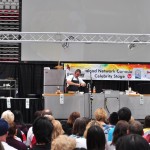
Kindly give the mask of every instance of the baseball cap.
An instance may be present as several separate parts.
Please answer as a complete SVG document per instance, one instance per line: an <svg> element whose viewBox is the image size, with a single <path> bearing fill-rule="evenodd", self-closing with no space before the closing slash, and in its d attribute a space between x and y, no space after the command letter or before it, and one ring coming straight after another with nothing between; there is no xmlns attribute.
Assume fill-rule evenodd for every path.
<svg viewBox="0 0 150 150"><path fill-rule="evenodd" d="M6 134L8 130L9 126L7 122L5 120L1 119L0 120L0 136L2 136Z"/></svg>

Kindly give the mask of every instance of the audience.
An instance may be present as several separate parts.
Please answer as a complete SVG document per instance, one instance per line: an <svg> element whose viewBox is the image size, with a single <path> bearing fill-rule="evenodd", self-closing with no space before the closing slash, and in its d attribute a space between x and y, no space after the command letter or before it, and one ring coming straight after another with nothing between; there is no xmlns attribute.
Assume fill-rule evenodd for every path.
<svg viewBox="0 0 150 150"><path fill-rule="evenodd" d="M144 120L144 130L143 128L144 132L144 135L149 134L150 134L150 115L147 115Z"/></svg>
<svg viewBox="0 0 150 150"><path fill-rule="evenodd" d="M65 134L70 135L72 134L72 131L73 125L76 119L80 117L80 113L78 112L72 112L69 117L66 124L64 121L62 124L63 129L65 133Z"/></svg>
<svg viewBox="0 0 150 150"><path fill-rule="evenodd" d="M120 108L117 114L118 116L118 120L123 120L128 122L131 121L131 113L130 109L126 107L122 107L121 110ZM108 132L108 141L112 141L114 129L116 128L111 128Z"/></svg>
<svg viewBox="0 0 150 150"><path fill-rule="evenodd" d="M18 140L18 138L16 136L17 132L17 128L15 123L12 123L9 128L8 131L8 135L6 139L6 142L11 146L19 150L27 150L27 148L25 144L20 140L22 139Z"/></svg>
<svg viewBox="0 0 150 150"><path fill-rule="evenodd" d="M13 111L14 117L14 121L16 124L17 128L19 128L22 132L23 130L23 132L27 137L27 133L28 129L23 120L23 116L21 112L22 111L16 110Z"/></svg>
<svg viewBox="0 0 150 150"><path fill-rule="evenodd" d="M90 127L87 132L87 138L86 136L87 142L87 150L105 150L105 146L106 142L105 135L103 130L100 126L94 125Z"/></svg>
<svg viewBox="0 0 150 150"><path fill-rule="evenodd" d="M138 134L142 136L143 136L143 126L139 121L135 121L130 124L129 125L129 134Z"/></svg>
<svg viewBox="0 0 150 150"><path fill-rule="evenodd" d="M116 112L112 112L114 113L111 113L108 120L110 125L112 125L108 127L110 128L107 129L108 136L107 140L110 141L112 141L114 129L116 124L117 124L118 120L118 113ZM106 135L106 137L107 137L107 136Z"/></svg>
<svg viewBox="0 0 150 150"><path fill-rule="evenodd" d="M68 135L60 135L52 141L52 143L51 150L74 150L76 146L76 142L75 139L72 138L67 136Z"/></svg>
<svg viewBox="0 0 150 150"><path fill-rule="evenodd" d="M53 126L50 120L46 117L39 117L34 121L33 126L33 132L35 136L36 140L36 144L33 146L33 150L50 150L51 148L51 141L52 141L51 137L52 137Z"/></svg>
<svg viewBox="0 0 150 150"><path fill-rule="evenodd" d="M3 112L1 116L1 118L8 122L9 125L13 124L14 122L15 117L13 113L9 110L7 110ZM23 131L21 131L18 127L17 129L17 137L19 137L22 141L22 142L26 143L26 136Z"/></svg>
<svg viewBox="0 0 150 150"><path fill-rule="evenodd" d="M111 142L108 142L108 146L109 150L111 150L115 149L115 147L116 143L119 138L128 134L129 124L128 122L124 120L120 120L120 122L119 120L115 127L113 134L112 144Z"/></svg>
<svg viewBox="0 0 150 150"><path fill-rule="evenodd" d="M52 140L53 140L59 136L60 135L64 134L64 129L63 131L61 123L57 120L52 120L53 127L52 136Z"/></svg>
<svg viewBox="0 0 150 150"><path fill-rule="evenodd" d="M132 134L122 137L119 139L118 140L116 144L116 150L150 150L150 147L148 142L141 136L137 134Z"/></svg>
<svg viewBox="0 0 150 150"><path fill-rule="evenodd" d="M11 149L26 150L28 146L32 150L78 150L128 150L132 149L140 150L149 150L149 147L147 147L147 142L150 142L150 116L146 116L144 124L144 130L142 125L139 121L135 121L133 117L131 116L131 112L129 108L123 106L118 112L114 112L110 114L109 118L107 120L107 113L104 108L99 108L94 112L95 120L89 120L89 118L81 117L79 112L72 112L66 122L56 120L52 115L52 112L48 109L40 111L35 112L35 119L32 126L28 129L23 121L23 117L21 112L17 110L13 111L13 113L9 110L4 111L1 115L0 124L0 150L8 149L11 150ZM26 145L22 142L25 142L23 135L25 135L24 132L27 133L27 140ZM139 147L136 148L137 142Z"/></svg>
<svg viewBox="0 0 150 150"><path fill-rule="evenodd" d="M86 148L86 139L83 137L85 129L86 129L87 121L86 122L85 118L81 117L82 118L77 118L74 123L73 126L72 135L69 136L76 139L76 148L82 148L80 147Z"/></svg>
<svg viewBox="0 0 150 150"><path fill-rule="evenodd" d="M95 118L98 122L99 121L102 126L106 124L107 118L107 113L104 108L100 108L96 109L96 111L94 113Z"/></svg>
<svg viewBox="0 0 150 150"><path fill-rule="evenodd" d="M8 122L3 119L0 119L0 141L2 145L0 146L6 150L17 150L15 148L11 146L6 143L6 138L8 134L9 125Z"/></svg>
<svg viewBox="0 0 150 150"><path fill-rule="evenodd" d="M130 121L131 117L131 110L129 108L125 107L121 108L118 112L118 119L120 120L124 120L128 122Z"/></svg>
<svg viewBox="0 0 150 150"><path fill-rule="evenodd" d="M27 136L27 140L26 145L31 148L32 148L32 147L36 142L35 135L34 137L33 131L33 127L32 126L28 129ZM34 114L34 120L39 117L41 116L42 112L43 111L36 111Z"/></svg>

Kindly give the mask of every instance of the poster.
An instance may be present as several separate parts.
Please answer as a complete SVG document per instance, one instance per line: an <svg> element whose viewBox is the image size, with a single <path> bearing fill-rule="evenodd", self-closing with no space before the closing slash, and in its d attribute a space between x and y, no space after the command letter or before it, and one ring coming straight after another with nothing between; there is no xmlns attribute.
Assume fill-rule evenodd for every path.
<svg viewBox="0 0 150 150"><path fill-rule="evenodd" d="M150 64L88 64L70 63L65 63L64 66L64 70L66 70L66 76L70 76L69 75L74 73L76 69L81 69L81 77L85 80L122 80L130 80L139 81L143 80L146 81L146 80L150 81Z"/></svg>

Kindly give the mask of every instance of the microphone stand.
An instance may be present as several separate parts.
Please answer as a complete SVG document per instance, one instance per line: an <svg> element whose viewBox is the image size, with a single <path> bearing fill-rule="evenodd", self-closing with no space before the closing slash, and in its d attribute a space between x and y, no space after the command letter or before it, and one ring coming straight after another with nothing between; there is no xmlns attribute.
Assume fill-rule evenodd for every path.
<svg viewBox="0 0 150 150"><path fill-rule="evenodd" d="M93 97L92 92L93 94L92 89L92 82L93 84L91 73L90 71L90 92L89 90L90 96L90 102L91 106L90 117L91 121L92 119L92 111L93 113L92 108Z"/></svg>

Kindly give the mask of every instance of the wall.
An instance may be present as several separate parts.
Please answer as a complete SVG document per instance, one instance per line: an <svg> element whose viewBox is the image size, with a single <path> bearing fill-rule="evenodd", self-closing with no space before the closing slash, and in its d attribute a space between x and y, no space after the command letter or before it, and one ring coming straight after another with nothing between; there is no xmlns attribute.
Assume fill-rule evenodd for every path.
<svg viewBox="0 0 150 150"><path fill-rule="evenodd" d="M22 32L66 32L99 33L144 33L142 34L150 33L150 24L149 15L150 11L149 7L150 5L150 1L144 0L92 0L51 0L22 0ZM141 45L137 45L133 50L130 50L126 44L69 44L68 48L64 49L61 44L47 43L22 43L22 60L35 61L96 61L108 61L143 62L149 62L149 58L150 52L149 50L150 46L145 44Z"/></svg>

